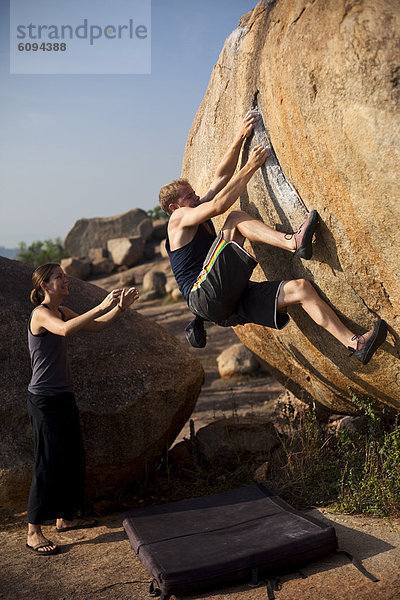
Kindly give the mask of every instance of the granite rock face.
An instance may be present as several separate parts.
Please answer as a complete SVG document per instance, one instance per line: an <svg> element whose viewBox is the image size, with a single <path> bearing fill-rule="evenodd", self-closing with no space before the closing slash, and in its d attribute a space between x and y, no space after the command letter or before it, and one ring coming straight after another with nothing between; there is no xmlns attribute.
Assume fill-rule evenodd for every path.
<svg viewBox="0 0 400 600"><path fill-rule="evenodd" d="M400 408L400 349L398 345L400 328L400 282L398 277L400 254L398 183L400 179L399 141L400 123L399 101L400 87L399 49L400 4L389 0L371 0L312 2L305 0L264 0L245 16L227 40L212 73L208 89L190 130L185 152L182 176L187 177L201 196L206 192L218 165L245 113L251 108L258 108L262 116L252 137L243 149L243 162L254 143L266 143L271 150L271 156L251 181L235 206L282 231L296 231L311 208L319 210L321 222L315 241L313 260L307 262L293 257L284 251L259 244L246 245L260 263L253 275L254 280L309 278L355 334L370 328L377 316L384 318L389 326L388 339L366 367L349 357L348 351L327 333L316 326L300 308L290 309L291 323L281 332L250 325L235 328L239 337L264 363L272 374L298 397L307 400L313 399L335 410L352 411L348 388L379 399L391 406Z"/></svg>
<svg viewBox="0 0 400 600"><path fill-rule="evenodd" d="M120 320L106 330L97 334L82 332L68 338L69 352L77 402L79 407L87 461L87 494L94 499L140 477L162 452L170 446L191 414L202 384L204 373L199 361L163 328L130 308ZM31 429L26 409L26 391L31 375L27 342L27 321L33 306L29 301L32 267L4 258L0 258L0 367L2 376L0 394L0 505L12 509L26 507L33 466L33 443ZM99 303L105 296L105 291L91 284L70 278L70 295L64 303L80 314Z"/></svg>
<svg viewBox="0 0 400 600"><path fill-rule="evenodd" d="M64 245L70 256L87 256L90 249L99 248L106 248L108 239L119 238L136 236L140 236L144 242L151 236L153 229L152 221L144 210L136 208L115 216L103 218L83 218L78 220L66 237L64 241Z"/></svg>

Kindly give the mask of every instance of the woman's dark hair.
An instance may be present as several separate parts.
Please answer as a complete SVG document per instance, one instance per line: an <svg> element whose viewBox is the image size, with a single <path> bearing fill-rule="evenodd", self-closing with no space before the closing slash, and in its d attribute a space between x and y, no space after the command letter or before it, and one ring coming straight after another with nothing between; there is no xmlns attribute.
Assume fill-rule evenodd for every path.
<svg viewBox="0 0 400 600"><path fill-rule="evenodd" d="M36 268L32 275L32 283L35 288L31 291L30 298L31 302L36 306L40 305L43 301L45 296L43 289L41 287L41 282L48 282L53 271L55 267L61 266L57 263L47 263Z"/></svg>

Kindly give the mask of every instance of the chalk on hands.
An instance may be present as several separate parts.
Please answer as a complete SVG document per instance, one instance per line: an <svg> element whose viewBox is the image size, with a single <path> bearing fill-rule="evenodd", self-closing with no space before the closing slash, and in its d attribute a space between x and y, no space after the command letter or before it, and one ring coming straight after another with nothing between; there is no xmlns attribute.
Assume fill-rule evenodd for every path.
<svg viewBox="0 0 400 600"><path fill-rule="evenodd" d="M245 118L251 117L255 119L255 120L259 120L260 116L260 114L258 110L256 109L251 109L246 113Z"/></svg>

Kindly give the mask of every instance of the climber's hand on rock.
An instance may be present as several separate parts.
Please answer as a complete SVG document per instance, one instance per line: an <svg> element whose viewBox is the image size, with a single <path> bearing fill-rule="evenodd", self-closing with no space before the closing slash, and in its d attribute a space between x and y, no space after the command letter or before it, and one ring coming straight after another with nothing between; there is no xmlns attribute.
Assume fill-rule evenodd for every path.
<svg viewBox="0 0 400 600"><path fill-rule="evenodd" d="M243 139L249 137L256 123L260 117L258 111L249 111L246 115L241 125L239 136Z"/></svg>
<svg viewBox="0 0 400 600"><path fill-rule="evenodd" d="M252 150L249 157L248 164L257 168L261 167L269 156L270 154L263 145L256 145Z"/></svg>

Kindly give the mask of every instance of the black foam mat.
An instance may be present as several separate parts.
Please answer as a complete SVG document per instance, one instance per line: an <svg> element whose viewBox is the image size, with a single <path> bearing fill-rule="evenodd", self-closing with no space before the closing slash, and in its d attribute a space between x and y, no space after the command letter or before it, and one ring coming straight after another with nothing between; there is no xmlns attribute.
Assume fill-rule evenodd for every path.
<svg viewBox="0 0 400 600"><path fill-rule="evenodd" d="M209 496L199 497L172 503L131 510L123 514L123 524L132 548L153 578L164 595L189 593L246 579L250 580L255 568L263 575L276 574L279 570L298 566L336 550L337 540L334 528L294 509L261 483Z"/></svg>

